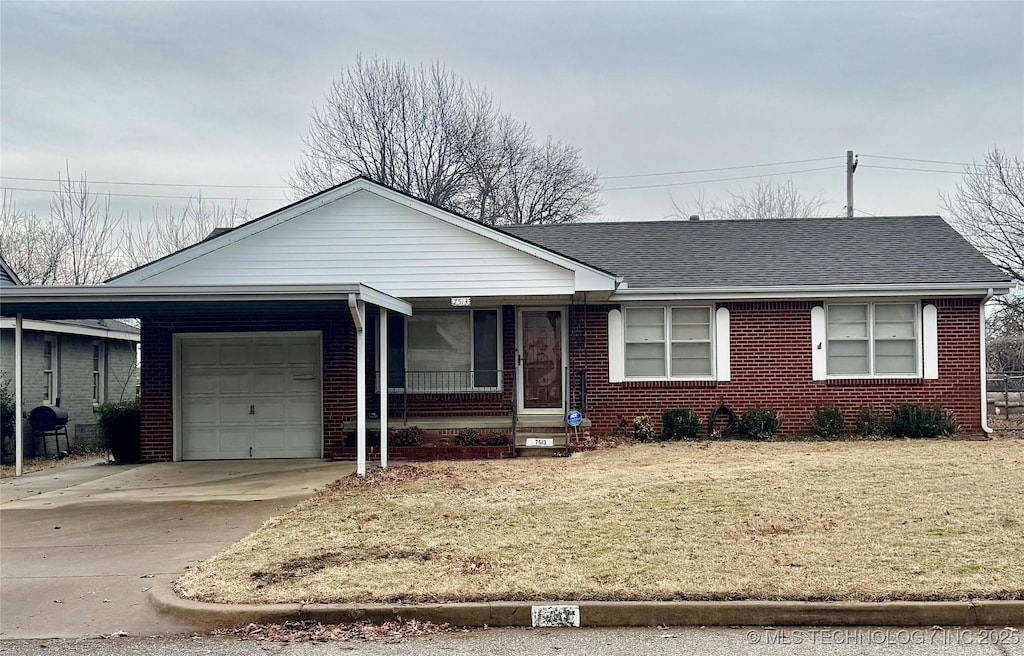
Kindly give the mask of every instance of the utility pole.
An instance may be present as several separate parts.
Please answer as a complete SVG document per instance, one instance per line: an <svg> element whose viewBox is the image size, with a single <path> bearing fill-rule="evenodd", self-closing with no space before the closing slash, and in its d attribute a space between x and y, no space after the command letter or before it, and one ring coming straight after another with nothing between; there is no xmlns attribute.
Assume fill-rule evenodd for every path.
<svg viewBox="0 0 1024 656"><path fill-rule="evenodd" d="M852 218L854 214L853 187L853 175L857 165L855 160L854 151L848 149L847 154L846 180L847 182L847 199L846 212L848 218Z"/></svg>

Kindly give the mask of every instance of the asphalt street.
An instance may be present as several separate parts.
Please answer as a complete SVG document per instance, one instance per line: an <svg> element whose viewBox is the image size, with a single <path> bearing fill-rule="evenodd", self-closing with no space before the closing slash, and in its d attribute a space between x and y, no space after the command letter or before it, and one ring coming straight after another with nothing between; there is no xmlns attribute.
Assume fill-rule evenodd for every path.
<svg viewBox="0 0 1024 656"><path fill-rule="evenodd" d="M653 629L487 629L405 639L398 643L356 642L308 643L272 643L208 637L160 638L119 638L76 640L14 640L0 643L0 652L12 655L76 656L81 655L118 656L190 654L241 656L277 654L284 656L317 656L340 653L373 656L443 656L524 655L593 656L683 656L792 655L803 656L889 654L896 656L923 656L927 655L978 656L983 655L1024 656L1024 638L1020 632L1008 629L870 628L805 629L795 628L743 628L721 629L667 628Z"/></svg>

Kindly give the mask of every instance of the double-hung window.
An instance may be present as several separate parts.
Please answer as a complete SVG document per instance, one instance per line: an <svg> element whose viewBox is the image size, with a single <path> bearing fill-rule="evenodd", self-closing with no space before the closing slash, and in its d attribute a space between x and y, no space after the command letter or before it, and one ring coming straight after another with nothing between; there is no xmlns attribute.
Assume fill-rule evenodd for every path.
<svg viewBox="0 0 1024 656"><path fill-rule="evenodd" d="M920 314L917 303L869 303L845 304L827 305L827 372L829 376L920 376L919 338L920 332Z"/></svg>
<svg viewBox="0 0 1024 656"><path fill-rule="evenodd" d="M710 378L713 374L713 333L712 308L707 306L685 306L651 307L625 307L625 377L630 378Z"/></svg>
<svg viewBox="0 0 1024 656"><path fill-rule="evenodd" d="M50 405L55 403L57 393L58 369L58 356L57 341L55 337L44 337L43 344L43 403Z"/></svg>
<svg viewBox="0 0 1024 656"><path fill-rule="evenodd" d="M500 389L501 371L499 310L495 309L420 311L406 318L400 315L390 315L388 326L388 388L417 392L495 391Z"/></svg>
<svg viewBox="0 0 1024 656"><path fill-rule="evenodd" d="M105 359L104 346L103 342L94 342L92 345L92 355L91 359L92 367L92 402L96 404L103 402L104 398Z"/></svg>

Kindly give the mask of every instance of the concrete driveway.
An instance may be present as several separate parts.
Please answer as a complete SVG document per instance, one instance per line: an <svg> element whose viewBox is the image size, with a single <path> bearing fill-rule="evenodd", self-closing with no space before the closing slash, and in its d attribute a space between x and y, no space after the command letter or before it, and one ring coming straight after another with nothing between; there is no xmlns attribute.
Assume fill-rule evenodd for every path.
<svg viewBox="0 0 1024 656"><path fill-rule="evenodd" d="M125 467L91 463L54 469L0 482L0 635L1 639L98 636L122 631L139 636L166 635L189 632L192 628L156 614L147 603L149 587L178 578L188 566L198 563L260 526L264 520L283 512L324 485L354 471L354 464L311 460L172 463Z"/></svg>

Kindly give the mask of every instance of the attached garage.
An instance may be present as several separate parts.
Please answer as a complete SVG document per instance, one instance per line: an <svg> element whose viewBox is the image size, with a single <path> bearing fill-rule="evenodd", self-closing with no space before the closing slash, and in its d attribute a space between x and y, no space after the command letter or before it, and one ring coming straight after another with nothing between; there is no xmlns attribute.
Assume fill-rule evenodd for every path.
<svg viewBox="0 0 1024 656"><path fill-rule="evenodd" d="M321 334L317 332L269 332L234 334L176 334L178 421L180 460L194 460L269 458L322 458L322 398Z"/></svg>

